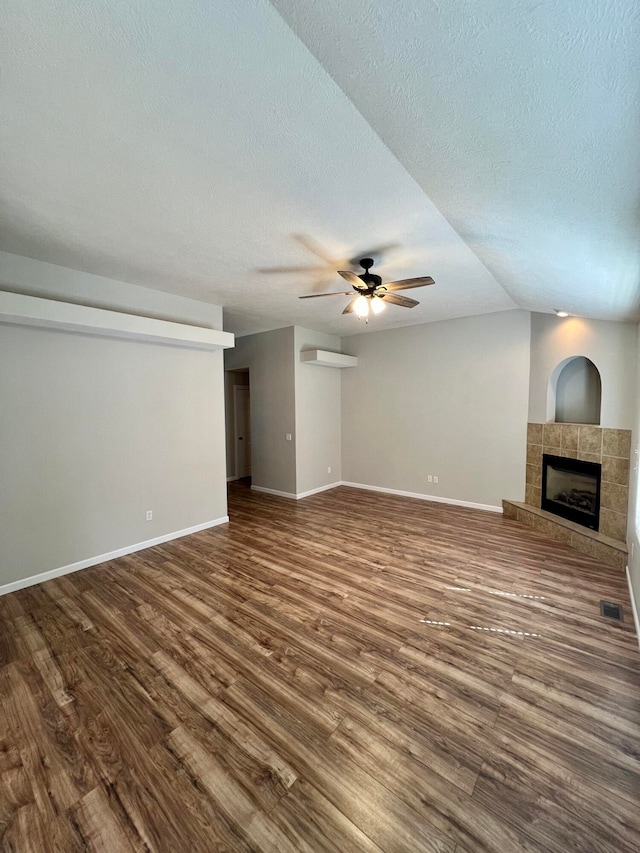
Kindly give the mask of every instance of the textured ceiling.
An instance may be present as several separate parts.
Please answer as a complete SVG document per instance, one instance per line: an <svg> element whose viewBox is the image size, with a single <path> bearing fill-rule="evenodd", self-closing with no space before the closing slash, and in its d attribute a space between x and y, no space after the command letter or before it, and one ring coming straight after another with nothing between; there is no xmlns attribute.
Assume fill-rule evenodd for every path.
<svg viewBox="0 0 640 853"><path fill-rule="evenodd" d="M469 0L454 3L417 0L328 0L315 4L301 4L293 0L273 0L275 5L391 150L510 295L520 306L541 311L557 305L579 314L607 319L637 319L640 301L640 6L636 0L571 0L535 3L525 0Z"/></svg>
<svg viewBox="0 0 640 853"><path fill-rule="evenodd" d="M369 330L521 307L547 312L559 305L579 314L610 319L636 319L639 293L638 204L639 193L638 18L632 2L537 4L521 2L426 3L418 0L325 0L318 4L181 0L5 0L0 11L2 70L0 94L0 249L221 304L227 329L242 334L295 323L339 335L366 330L363 322L340 313L347 297L298 301L298 294L344 289L333 269L379 245L380 274L389 279L430 273L438 284L412 293L422 304L411 310L390 306L368 326Z"/></svg>

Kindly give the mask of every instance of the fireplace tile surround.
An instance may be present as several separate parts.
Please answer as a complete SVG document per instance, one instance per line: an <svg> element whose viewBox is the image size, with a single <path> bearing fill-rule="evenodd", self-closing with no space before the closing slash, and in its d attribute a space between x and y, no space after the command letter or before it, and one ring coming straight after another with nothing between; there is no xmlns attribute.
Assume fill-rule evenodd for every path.
<svg viewBox="0 0 640 853"><path fill-rule="evenodd" d="M590 425L547 423L529 423L527 433L526 478L525 503L503 501L505 515L523 522L544 534L564 542L609 564L624 567L627 555L626 538L631 440L631 431L605 428ZM599 532L592 531L541 510L542 453L598 463L602 465L600 519Z"/></svg>
<svg viewBox="0 0 640 853"><path fill-rule="evenodd" d="M541 506L541 474L543 452L602 464L601 508L599 532L613 539L624 541L626 537L630 449L632 431L571 424L551 424L529 423L527 433L527 466L525 503L538 508Z"/></svg>

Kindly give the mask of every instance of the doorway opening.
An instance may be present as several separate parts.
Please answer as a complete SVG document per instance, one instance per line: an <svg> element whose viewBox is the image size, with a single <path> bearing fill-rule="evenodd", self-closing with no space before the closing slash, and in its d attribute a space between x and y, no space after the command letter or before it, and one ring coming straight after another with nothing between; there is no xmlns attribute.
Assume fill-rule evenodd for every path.
<svg viewBox="0 0 640 853"><path fill-rule="evenodd" d="M227 481L243 480L250 481L251 473L251 414L249 369L225 371L225 395L227 466Z"/></svg>

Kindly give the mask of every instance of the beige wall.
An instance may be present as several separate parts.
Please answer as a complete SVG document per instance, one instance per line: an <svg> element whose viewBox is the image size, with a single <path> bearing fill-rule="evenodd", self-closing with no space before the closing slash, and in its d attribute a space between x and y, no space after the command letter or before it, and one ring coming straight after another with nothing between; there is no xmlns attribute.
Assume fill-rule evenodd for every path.
<svg viewBox="0 0 640 853"><path fill-rule="evenodd" d="M638 384L635 399L635 416L633 425L630 476L630 496L627 535L627 544L629 548L629 571L634 599L637 613L640 614L640 484L639 461L640 433L640 325L636 330L637 346L635 362L637 367Z"/></svg>
<svg viewBox="0 0 640 853"><path fill-rule="evenodd" d="M250 381L252 441L252 485L293 496L317 489L340 480L341 443L340 438L340 370L307 365L300 362L300 351L311 348L340 349L340 339L299 327L290 327L236 339L236 348L224 354L226 370L249 368ZM291 433L291 441L286 440L286 433Z"/></svg>
<svg viewBox="0 0 640 853"><path fill-rule="evenodd" d="M0 561L0 586L107 554L226 517L222 353L0 323ZM112 308L167 319L177 319L215 328L221 318L219 308L146 290L68 270L68 289L63 268L3 254L0 269L4 289ZM153 520L146 521L146 510L153 511Z"/></svg>
<svg viewBox="0 0 640 853"><path fill-rule="evenodd" d="M358 368L342 371L342 440L343 480L498 507L503 497L522 501L524 495L530 329L528 312L510 311L344 338L343 350L358 357ZM437 474L439 484L428 483L427 474Z"/></svg>
<svg viewBox="0 0 640 853"><path fill-rule="evenodd" d="M637 332L635 324L590 320L572 317L561 319L553 315L533 313L531 317L531 373L529 403L529 421L543 423L553 419L548 402L548 392L549 380L554 369L564 360L573 356L584 356L593 361L600 373L602 385L601 410L601 426L620 429L631 429L635 421Z"/></svg>
<svg viewBox="0 0 640 853"><path fill-rule="evenodd" d="M296 326L294 332L296 447L296 490L299 494L341 481L341 373L341 369L308 364L300 362L300 354L303 350L318 349L340 352L340 339Z"/></svg>
<svg viewBox="0 0 640 853"><path fill-rule="evenodd" d="M0 326L0 435L0 585L25 578L226 516L221 354L15 326ZM153 521L145 522L145 511L153 510Z"/></svg>
<svg viewBox="0 0 640 853"><path fill-rule="evenodd" d="M252 485L290 494L296 493L296 462L294 349L294 327L237 338L235 349L225 352L225 369L249 369L250 377L252 447ZM287 441L285 437L288 432L292 435L291 441Z"/></svg>

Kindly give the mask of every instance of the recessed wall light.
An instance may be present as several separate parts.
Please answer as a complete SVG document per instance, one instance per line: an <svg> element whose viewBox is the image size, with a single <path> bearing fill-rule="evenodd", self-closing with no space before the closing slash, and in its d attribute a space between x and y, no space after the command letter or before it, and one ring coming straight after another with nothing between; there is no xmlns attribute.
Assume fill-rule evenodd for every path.
<svg viewBox="0 0 640 853"><path fill-rule="evenodd" d="M565 318L569 316L569 314L566 310L555 309L555 312L558 317Z"/></svg>

